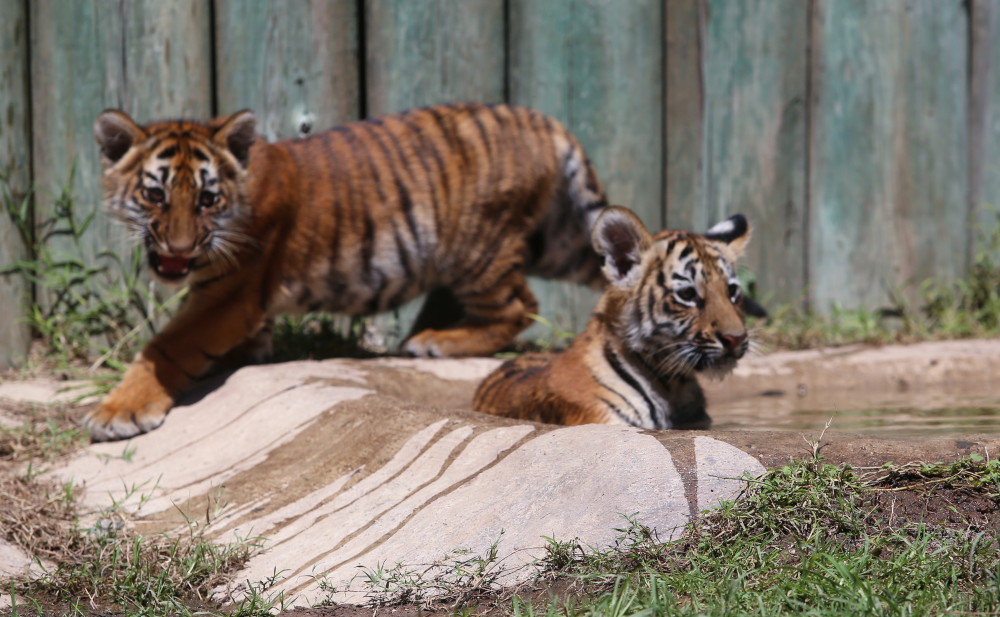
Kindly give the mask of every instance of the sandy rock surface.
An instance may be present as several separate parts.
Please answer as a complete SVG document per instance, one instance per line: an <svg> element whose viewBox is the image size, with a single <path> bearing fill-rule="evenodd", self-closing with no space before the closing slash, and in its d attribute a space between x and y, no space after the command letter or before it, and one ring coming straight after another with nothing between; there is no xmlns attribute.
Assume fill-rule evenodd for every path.
<svg viewBox="0 0 1000 617"><path fill-rule="evenodd" d="M356 578L363 570L398 564L422 568L458 554L484 554L497 544L506 583L530 577L532 563L543 555L547 537L599 548L610 545L630 518L655 529L663 540L675 536L691 516L737 494L740 477L809 453L801 434L738 430L650 432L615 426L559 427L512 421L468 411L476 383L500 362L492 359L450 360L377 359L310 361L249 367L202 386L174 409L161 429L126 441L92 445L54 474L86 487L85 503L98 509L114 501L133 511L140 526L151 531L186 529L185 516L206 525L210 536L225 542L257 537L264 546L236 580L256 582L279 573L277 588L304 605L324 600L361 602L365 595ZM833 391L861 380L879 387L942 387L1000 373L1000 341L967 341L908 347L780 354L748 359L727 381L707 385L710 401L722 403L774 389ZM828 433L824 453L830 461L875 462L944 458L1000 449L998 436L907 441Z"/></svg>

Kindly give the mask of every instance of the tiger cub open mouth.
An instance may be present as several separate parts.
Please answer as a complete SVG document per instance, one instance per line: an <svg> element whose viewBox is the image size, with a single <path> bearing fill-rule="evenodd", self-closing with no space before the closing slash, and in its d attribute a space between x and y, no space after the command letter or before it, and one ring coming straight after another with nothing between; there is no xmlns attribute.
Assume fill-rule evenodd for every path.
<svg viewBox="0 0 1000 617"><path fill-rule="evenodd" d="M148 252L150 265L157 275L166 280L175 281L184 278L190 273L194 260L191 258L162 255L152 251Z"/></svg>

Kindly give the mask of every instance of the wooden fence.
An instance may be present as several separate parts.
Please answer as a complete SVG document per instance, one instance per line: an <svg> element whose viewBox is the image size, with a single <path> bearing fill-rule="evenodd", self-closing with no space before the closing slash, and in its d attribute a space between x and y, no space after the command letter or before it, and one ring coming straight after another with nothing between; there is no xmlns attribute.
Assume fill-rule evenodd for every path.
<svg viewBox="0 0 1000 617"><path fill-rule="evenodd" d="M794 301L822 311L834 305L875 307L929 276L949 280L964 273L973 251L976 225L995 221L1000 167L988 164L1000 156L1000 2L984 0L214 0L0 0L0 177L14 199L34 187L34 220L44 220L74 167L72 190L79 208L98 203L98 160L91 125L102 108L121 107L141 121L174 116L204 117L252 107L268 138L289 137L365 116L450 100L509 101L537 108L566 122L590 153L614 203L629 205L651 226L703 229L732 212L743 211L756 227L747 264L755 275L758 296L770 305ZM22 281L0 278L0 365L18 359L28 337L18 318L26 288ZM547 316L576 330L592 307L593 296L571 285L535 284ZM126 247L122 230L102 216L86 238L89 250ZM8 220L0 216L0 265L26 254Z"/></svg>

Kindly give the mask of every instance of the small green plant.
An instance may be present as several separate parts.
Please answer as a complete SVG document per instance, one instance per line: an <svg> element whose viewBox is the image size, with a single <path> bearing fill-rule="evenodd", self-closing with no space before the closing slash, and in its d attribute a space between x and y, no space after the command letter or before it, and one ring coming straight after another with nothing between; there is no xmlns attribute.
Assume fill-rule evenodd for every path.
<svg viewBox="0 0 1000 617"><path fill-rule="evenodd" d="M474 600L496 592L500 587L499 580L505 571L498 554L501 537L494 541L483 555L464 549L455 550L431 564L386 566L383 562L371 568L366 567L343 588L334 586L324 579L318 579L319 588L327 594L327 599L320 604L331 604L336 595L343 592L362 592L366 598L369 606L382 607L412 604L425 608L433 605L448 605L453 610L466 605Z"/></svg>
<svg viewBox="0 0 1000 617"><path fill-rule="evenodd" d="M803 310L794 303L773 309L770 320L756 329L755 335L766 347L800 349L813 347L859 343L877 344L951 338L988 337L1000 334L1000 215L992 228L980 230L973 262L966 276L952 284L932 279L922 282L918 292L923 301L916 308L898 292L891 293L892 306L878 310L855 309L848 310L835 305L828 315Z"/></svg>
<svg viewBox="0 0 1000 617"><path fill-rule="evenodd" d="M512 599L510 610L513 615L662 615L670 616L815 615L891 615L994 614L1000 607L1000 541L994 531L978 528L955 509L938 521L924 520L927 503L904 514L896 511L895 494L924 498L939 490L950 491L941 497L946 504L959 494L992 500L992 512L1000 510L997 493L1000 465L976 454L948 463L916 463L861 469L824 462L816 441L807 460L793 460L756 478L749 478L741 496L691 523L680 541L660 542L650 530L631 518L615 546L606 551L566 552L571 544L549 540L552 571L542 577L550 584L562 580L562 595Z"/></svg>
<svg viewBox="0 0 1000 617"><path fill-rule="evenodd" d="M67 185L54 201L52 215L36 224L31 216L30 195L17 200L5 185L3 195L4 206L30 256L0 269L0 276L21 276L34 288L33 300L26 309L27 321L42 344L46 359L64 367L86 361L92 368L103 367L122 371L140 346L177 305L184 292L163 301L144 275L143 250L137 247L123 258L113 251L101 250L92 258L88 258L84 240L97 214L97 207L81 217L76 210L71 191L74 173L72 170Z"/></svg>

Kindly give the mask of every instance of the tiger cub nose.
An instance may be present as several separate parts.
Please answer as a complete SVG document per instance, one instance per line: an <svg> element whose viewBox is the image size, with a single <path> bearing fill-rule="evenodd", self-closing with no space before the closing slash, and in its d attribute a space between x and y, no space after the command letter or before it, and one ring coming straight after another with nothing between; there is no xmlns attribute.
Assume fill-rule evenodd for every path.
<svg viewBox="0 0 1000 617"><path fill-rule="evenodd" d="M720 333L718 335L725 349L730 352L736 351L747 339L747 334L745 333L735 334L737 335Z"/></svg>

